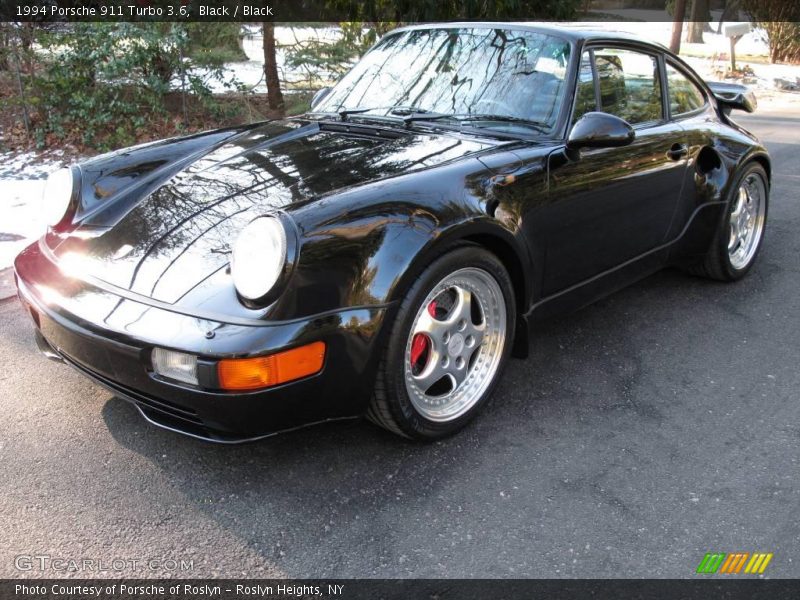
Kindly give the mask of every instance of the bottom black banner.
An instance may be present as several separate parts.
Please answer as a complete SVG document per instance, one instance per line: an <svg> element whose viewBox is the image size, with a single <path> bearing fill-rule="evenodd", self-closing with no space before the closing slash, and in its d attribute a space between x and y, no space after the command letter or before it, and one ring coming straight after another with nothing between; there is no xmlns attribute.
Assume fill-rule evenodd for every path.
<svg viewBox="0 0 800 600"><path fill-rule="evenodd" d="M119 599L148 600L192 600L206 598L215 600L298 599L315 598L343 600L425 600L584 599L601 598L654 600L658 599L705 600L721 598L727 599L772 600L800 597L800 580L508 580L356 580L352 579L338 580L181 580L175 579L153 580L52 579L48 580L0 580L0 599L33 600L41 598L51 600Z"/></svg>

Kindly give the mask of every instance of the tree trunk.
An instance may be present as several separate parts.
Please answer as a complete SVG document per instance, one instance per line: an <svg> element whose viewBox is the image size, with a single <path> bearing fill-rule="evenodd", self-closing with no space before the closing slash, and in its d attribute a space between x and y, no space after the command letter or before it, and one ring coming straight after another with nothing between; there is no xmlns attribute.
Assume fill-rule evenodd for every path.
<svg viewBox="0 0 800 600"><path fill-rule="evenodd" d="M16 77L21 105L23 110L23 118L26 132L30 137L31 131L31 125L27 101L21 75L21 62L18 50L15 44L11 49L14 55L16 70Z"/></svg>
<svg viewBox="0 0 800 600"><path fill-rule="evenodd" d="M703 32L707 25L709 20L709 0L693 0L690 21L688 24L687 39L687 43L704 43Z"/></svg>
<svg viewBox="0 0 800 600"><path fill-rule="evenodd" d="M673 53L678 54L680 51L683 23L685 15L686 0L676 0L674 10L670 49Z"/></svg>
<svg viewBox="0 0 800 600"><path fill-rule="evenodd" d="M743 0L741 4L744 11L750 15L756 23L766 31L769 44L771 60L773 62L787 62L800 64L800 3L783 0Z"/></svg>
<svg viewBox="0 0 800 600"><path fill-rule="evenodd" d="M279 77L277 67L274 31L274 24L270 22L263 22L263 42L265 79L267 88L267 97L269 107L274 110L283 110L284 102L280 87Z"/></svg>
<svg viewBox="0 0 800 600"><path fill-rule="evenodd" d="M725 22L740 20L738 15L740 6L739 0L726 0L723 11L719 20L718 27L716 33L718 34L722 34L722 27Z"/></svg>

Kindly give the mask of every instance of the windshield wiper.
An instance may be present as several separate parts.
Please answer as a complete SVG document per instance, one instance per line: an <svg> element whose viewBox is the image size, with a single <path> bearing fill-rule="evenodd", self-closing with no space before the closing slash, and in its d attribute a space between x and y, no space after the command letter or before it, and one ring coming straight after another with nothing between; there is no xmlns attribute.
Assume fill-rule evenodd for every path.
<svg viewBox="0 0 800 600"><path fill-rule="evenodd" d="M347 121L347 117L351 115L362 115L369 112L379 110L385 110L389 113L379 116L385 118L390 115L401 117L406 128L416 121L435 121L448 119L458 121L460 125L467 122L482 121L488 121L512 123L545 132L549 126L545 123L508 115L473 113L441 113L418 107L403 105L393 106L359 107L339 110L337 113L342 121ZM470 125L477 128L484 128L477 125Z"/></svg>
<svg viewBox="0 0 800 600"><path fill-rule="evenodd" d="M445 114L441 113L426 112L408 115L404 118L404 122L408 124L414 121L429 121L447 119L457 120L461 122L480 121L490 121L514 123L544 131L547 129L547 124L537 121L507 115L464 113Z"/></svg>
<svg viewBox="0 0 800 600"><path fill-rule="evenodd" d="M337 111L339 116L342 121L346 121L349 115L365 113L370 111L379 109L381 107L371 107L367 108L360 108L344 109Z"/></svg>
<svg viewBox="0 0 800 600"><path fill-rule="evenodd" d="M435 114L426 109L402 105L393 105L391 106L365 107L358 107L350 109L344 109L337 111L342 121L346 121L348 116L353 115L361 114L377 110L388 110L390 114L400 116L419 114Z"/></svg>
<svg viewBox="0 0 800 600"><path fill-rule="evenodd" d="M435 113L427 109L411 106L395 106L390 112L391 114L401 116L424 115L439 115L442 113Z"/></svg>

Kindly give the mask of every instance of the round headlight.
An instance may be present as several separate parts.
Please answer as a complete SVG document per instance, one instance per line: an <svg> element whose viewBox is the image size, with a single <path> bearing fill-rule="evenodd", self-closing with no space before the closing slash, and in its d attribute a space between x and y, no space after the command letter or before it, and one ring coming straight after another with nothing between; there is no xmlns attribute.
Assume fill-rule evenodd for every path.
<svg viewBox="0 0 800 600"><path fill-rule="evenodd" d="M272 288L278 280L286 262L287 247L285 230L280 220L274 217L260 217L249 223L242 231L233 247L231 270L234 284L239 294L249 300L257 300L265 296Z"/></svg>
<svg viewBox="0 0 800 600"><path fill-rule="evenodd" d="M43 214L47 224L52 227L58 224L64 217L68 209L73 192L73 176L71 168L64 168L50 174L45 184L42 197L42 204Z"/></svg>

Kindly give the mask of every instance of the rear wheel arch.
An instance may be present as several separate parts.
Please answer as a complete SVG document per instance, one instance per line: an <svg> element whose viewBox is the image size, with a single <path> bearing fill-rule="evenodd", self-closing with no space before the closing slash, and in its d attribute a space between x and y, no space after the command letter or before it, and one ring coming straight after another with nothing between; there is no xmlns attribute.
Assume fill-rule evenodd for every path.
<svg viewBox="0 0 800 600"><path fill-rule="evenodd" d="M741 162L731 179L731 185L727 188L725 208L722 212L713 237L708 249L702 259L688 268L694 274L721 281L735 281L746 275L756 260L764 235L764 228L768 211L770 180L769 165L764 166L765 157L757 155ZM754 204L758 212L756 218L757 236L754 242L746 242L747 238L738 243L755 243L754 249L747 257L747 261L742 267L732 263L730 242L736 243L735 228L730 227L730 233L725 229L733 218L731 212L734 208L741 205L742 201L739 197L739 205L736 204L737 192L744 181L755 173L763 182L763 195L757 195L758 202ZM749 192L746 202L750 205ZM753 227L752 222L747 227ZM740 221L738 228L742 226Z"/></svg>
<svg viewBox="0 0 800 600"><path fill-rule="evenodd" d="M772 177L771 161L767 155L763 154L758 154L753 156L744 163L742 167L746 166L747 162L756 162L760 164L763 168L766 173L767 177L767 183L769 187L771 187Z"/></svg>

